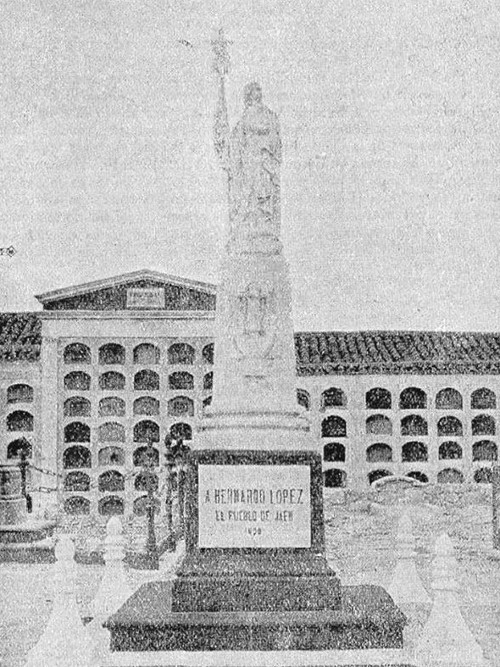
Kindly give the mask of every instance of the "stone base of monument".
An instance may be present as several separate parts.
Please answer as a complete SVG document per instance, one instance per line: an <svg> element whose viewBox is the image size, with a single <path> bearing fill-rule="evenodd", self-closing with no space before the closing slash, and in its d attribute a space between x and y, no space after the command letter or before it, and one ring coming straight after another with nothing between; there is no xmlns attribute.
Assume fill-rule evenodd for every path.
<svg viewBox="0 0 500 667"><path fill-rule="evenodd" d="M0 525L0 549L9 546L24 544L30 544L44 540L52 535L56 525L56 521L38 520L31 518L20 524L10 524Z"/></svg>
<svg viewBox="0 0 500 667"><path fill-rule="evenodd" d="M56 526L55 522L32 520L18 526L0 526L0 562L45 563L51 563L55 561L54 553L55 539L53 533Z"/></svg>
<svg viewBox="0 0 500 667"><path fill-rule="evenodd" d="M409 661L401 649L369 649L341 651L335 650L305 652L301 651L271 651L267 652L255 651L230 651L190 652L186 651L158 652L114 653L106 656L106 667L327 667L416 667L415 663Z"/></svg>
<svg viewBox="0 0 500 667"><path fill-rule="evenodd" d="M303 652L342 652L398 649L402 648L405 617L385 590L377 586L341 587L337 577L327 564L324 551L321 457L313 452L204 450L192 453L189 474L188 519L186 555L173 582L157 581L144 584L105 624L111 635L111 650L116 664L215 664L219 667L227 663L186 662L137 662L136 657L145 651L153 661L153 654L187 652L200 655L204 652ZM263 661L233 664L283 664ZM323 656L326 661L318 664L334 664ZM355 662L339 664L372 664Z"/></svg>
<svg viewBox="0 0 500 667"><path fill-rule="evenodd" d="M2 464L0 468L0 562L10 561L23 562L49 562L53 560L53 542L51 538L56 525L56 521L39 520L28 514L26 499L22 492L21 471L18 465Z"/></svg>
<svg viewBox="0 0 500 667"><path fill-rule="evenodd" d="M170 587L169 582L152 582L142 586L105 624L111 634L111 652L164 651L270 651L285 650L308 651L401 648L403 640L402 631L407 619L397 608L385 590L376 586L341 587L341 600L336 609L322 609L311 611L213 611L173 612L169 611Z"/></svg>

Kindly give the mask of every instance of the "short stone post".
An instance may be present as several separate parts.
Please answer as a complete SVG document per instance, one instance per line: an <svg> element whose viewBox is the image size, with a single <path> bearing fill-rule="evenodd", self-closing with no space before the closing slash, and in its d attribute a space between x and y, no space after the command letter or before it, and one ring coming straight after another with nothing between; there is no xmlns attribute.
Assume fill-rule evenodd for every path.
<svg viewBox="0 0 500 667"><path fill-rule="evenodd" d="M415 652L415 660L418 667L482 667L486 665L481 648L469 629L461 613L456 595L458 588L455 576L457 565L454 555L454 547L448 535L444 532L436 539L432 588L435 592L433 604L430 615L417 642Z"/></svg>
<svg viewBox="0 0 500 667"><path fill-rule="evenodd" d="M395 602L402 605L421 605L430 604L431 600L426 591L423 585L417 570L415 560L416 553L414 548L415 542L411 518L406 509L399 520L396 540L397 544L398 559L394 573L388 588L389 593Z"/></svg>
<svg viewBox="0 0 500 667"><path fill-rule="evenodd" d="M105 542L104 558L106 565L97 593L92 603L90 610L93 617L106 617L112 614L130 597L132 593L124 566L125 552L125 540L121 521L117 516L113 516L107 523L107 531Z"/></svg>
<svg viewBox="0 0 500 667"><path fill-rule="evenodd" d="M84 626L79 613L75 595L76 573L76 565L74 560L75 546L69 535L62 535L55 548L56 563L54 567L54 601L52 611L47 626L36 644L29 652L25 667L83 667L98 667L93 656L94 646L89 634Z"/></svg>
<svg viewBox="0 0 500 667"><path fill-rule="evenodd" d="M492 517L493 539L493 548L499 550L500 550L500 465L492 465Z"/></svg>

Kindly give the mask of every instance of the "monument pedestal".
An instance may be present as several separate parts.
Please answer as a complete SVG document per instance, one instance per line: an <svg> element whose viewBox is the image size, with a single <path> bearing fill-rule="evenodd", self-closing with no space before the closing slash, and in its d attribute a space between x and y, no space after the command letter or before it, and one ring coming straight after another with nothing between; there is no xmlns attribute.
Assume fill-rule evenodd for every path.
<svg viewBox="0 0 500 667"><path fill-rule="evenodd" d="M104 624L111 632L111 650L118 652L165 651L314 651L385 648L401 648L406 620L385 590L376 586L341 587L338 578L325 561L324 546L321 457L311 452L283 452L205 450L192 453L190 462L186 554L173 583L155 582L145 584Z"/></svg>
<svg viewBox="0 0 500 667"><path fill-rule="evenodd" d="M280 186L281 142L277 115L263 104L260 85L252 83L245 87L245 107L240 121L229 131L223 84L228 62L223 34L214 45L219 83L219 105L215 128L216 150L228 175L229 205L229 234L217 295L213 398L199 425L198 450L192 453L189 468L186 556L171 587L159 581L144 585L104 625L111 631L112 664L240 665L297 664L296 657L271 662L260 654L308 652L302 664L309 665L309 653L400 648L406 619L383 588L368 586L343 589L325 558L322 465L305 413L297 404L296 370L289 274L280 239ZM314 664L336 664L330 654ZM217 652L218 663L206 657ZM243 661L233 658L239 652L245 654ZM195 659L186 659L186 653L197 653ZM164 652L172 652L172 660L166 659ZM222 656L228 650L233 657Z"/></svg>
<svg viewBox="0 0 500 667"><path fill-rule="evenodd" d="M28 514L27 510L26 499L22 492L21 470L18 465L2 464L0 468L0 562L13 561L32 562L52 560L53 543L51 539L55 526L55 522L39 520Z"/></svg>

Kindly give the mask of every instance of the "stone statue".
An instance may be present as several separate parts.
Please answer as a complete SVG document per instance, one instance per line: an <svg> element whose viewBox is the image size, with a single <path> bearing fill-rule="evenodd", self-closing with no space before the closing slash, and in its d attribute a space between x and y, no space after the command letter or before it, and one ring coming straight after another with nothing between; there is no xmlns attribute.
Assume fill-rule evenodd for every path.
<svg viewBox="0 0 500 667"><path fill-rule="evenodd" d="M218 39L212 43L215 55L214 68L219 78L219 95L215 123L215 148L222 165L228 176L230 231L230 239L247 239L260 236L279 238L280 206L280 185L281 143L278 116L262 103L262 90L258 82L249 83L244 90L244 108L242 116L231 131L229 127L225 94L225 77L229 68L229 59L226 48L227 43L221 29Z"/></svg>

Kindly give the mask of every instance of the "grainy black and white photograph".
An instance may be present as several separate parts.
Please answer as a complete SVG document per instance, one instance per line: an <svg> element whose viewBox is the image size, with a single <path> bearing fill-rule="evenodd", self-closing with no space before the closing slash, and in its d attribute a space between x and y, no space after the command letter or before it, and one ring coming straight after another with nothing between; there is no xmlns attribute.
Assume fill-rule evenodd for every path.
<svg viewBox="0 0 500 667"><path fill-rule="evenodd" d="M500 341L500 3L488 0L0 0L0 667L498 667L500 663Z"/></svg>

